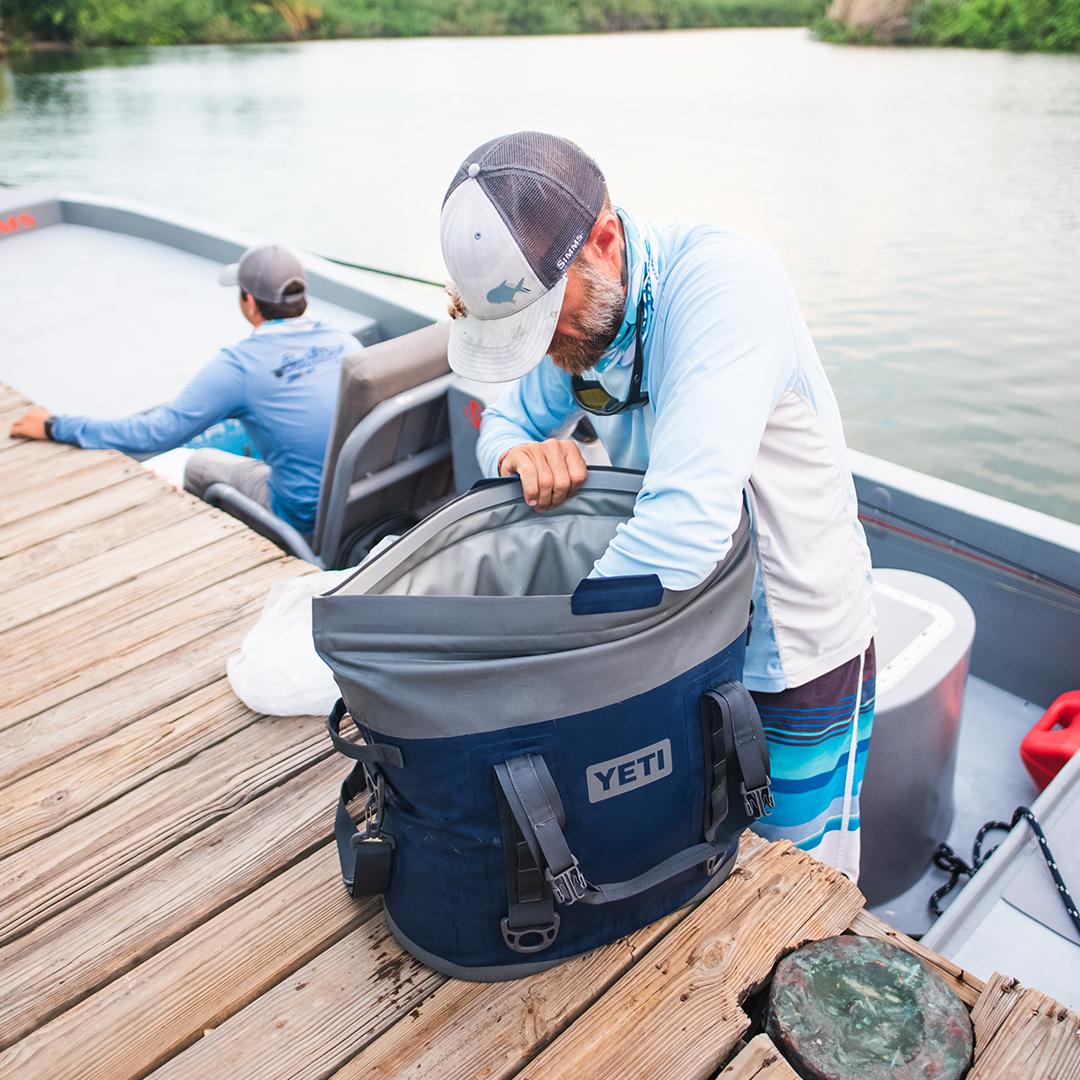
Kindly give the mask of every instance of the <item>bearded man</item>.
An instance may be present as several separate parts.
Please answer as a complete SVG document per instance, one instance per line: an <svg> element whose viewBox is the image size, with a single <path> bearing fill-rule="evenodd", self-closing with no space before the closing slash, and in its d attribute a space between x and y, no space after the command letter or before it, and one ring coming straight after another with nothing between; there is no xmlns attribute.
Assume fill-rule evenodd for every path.
<svg viewBox="0 0 1080 1080"><path fill-rule="evenodd" d="M441 246L452 278L450 365L467 379L519 382L483 415L477 453L485 475L518 476L528 503L540 513L574 494L587 474L576 442L551 437L587 412L614 465L645 471L635 510L594 565L593 576L657 575L666 589L687 590L705 579L728 552L747 495L757 557L753 626L743 678L759 707L769 744L776 810L755 828L769 838L787 838L856 879L859 865L859 794L872 725L875 677L870 559L861 525L836 401L780 261L762 244L713 226L656 227L611 203L603 175L594 161L568 140L536 132L521 132L486 142L463 161L443 199Z"/></svg>

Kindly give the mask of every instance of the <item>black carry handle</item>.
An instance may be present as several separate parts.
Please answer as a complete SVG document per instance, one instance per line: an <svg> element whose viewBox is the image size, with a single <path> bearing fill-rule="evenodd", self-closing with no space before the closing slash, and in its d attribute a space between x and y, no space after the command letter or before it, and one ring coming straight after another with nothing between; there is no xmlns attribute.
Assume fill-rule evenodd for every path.
<svg viewBox="0 0 1080 1080"><path fill-rule="evenodd" d="M730 840L697 844L676 853L633 878L619 882L601 884L589 882L569 846L564 833L565 814L553 781L542 756L537 754L525 754L495 766L496 777L510 812L534 861L542 870L555 902L567 906L574 903L603 904L621 901L642 893L697 865L708 864L713 871L718 867L730 844Z"/></svg>
<svg viewBox="0 0 1080 1080"><path fill-rule="evenodd" d="M774 804L770 786L768 750L761 721L751 695L741 683L729 681L711 689L701 698L713 748L709 809L704 842L685 848L628 881L599 884L587 880L564 835L565 811L554 782L541 754L523 754L494 767L499 788L532 864L541 869L555 902L568 906L576 902L602 904L620 901L638 895L702 863L712 875L728 854L731 839L716 840L719 826L728 815L728 791L729 758L738 766L740 805L748 822L770 813Z"/></svg>
<svg viewBox="0 0 1080 1080"><path fill-rule="evenodd" d="M340 732L340 725L347 712L345 704L340 698L329 714L327 723L330 736L335 748L358 763L343 782L335 819L335 837L344 886L351 897L378 895L384 892L389 882L393 845L393 840L382 832L382 820L385 798L385 781L381 766L388 765L402 768L403 760L400 749L388 744L358 744L344 738ZM359 830L348 809L349 802L366 793L368 797L363 831Z"/></svg>

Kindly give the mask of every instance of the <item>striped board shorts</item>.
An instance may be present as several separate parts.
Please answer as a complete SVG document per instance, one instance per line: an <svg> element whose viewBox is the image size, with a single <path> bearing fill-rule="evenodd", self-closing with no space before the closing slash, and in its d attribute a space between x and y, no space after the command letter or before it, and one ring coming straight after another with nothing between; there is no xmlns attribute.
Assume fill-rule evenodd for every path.
<svg viewBox="0 0 1080 1080"><path fill-rule="evenodd" d="M770 817L759 819L752 828L769 840L786 839L847 875L853 882L858 880L860 853L859 797L873 725L876 666L873 640L864 654L803 685L776 693L753 693L767 738L775 807Z"/></svg>

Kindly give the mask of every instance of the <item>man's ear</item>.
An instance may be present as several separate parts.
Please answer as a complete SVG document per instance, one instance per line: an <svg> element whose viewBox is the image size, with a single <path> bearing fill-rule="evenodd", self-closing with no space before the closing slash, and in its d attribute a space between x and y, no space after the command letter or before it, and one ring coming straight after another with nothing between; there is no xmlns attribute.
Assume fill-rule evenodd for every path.
<svg viewBox="0 0 1080 1080"><path fill-rule="evenodd" d="M592 261L608 265L617 271L621 267L622 235L620 223L617 215L611 210L602 213L594 224L586 243L592 256Z"/></svg>

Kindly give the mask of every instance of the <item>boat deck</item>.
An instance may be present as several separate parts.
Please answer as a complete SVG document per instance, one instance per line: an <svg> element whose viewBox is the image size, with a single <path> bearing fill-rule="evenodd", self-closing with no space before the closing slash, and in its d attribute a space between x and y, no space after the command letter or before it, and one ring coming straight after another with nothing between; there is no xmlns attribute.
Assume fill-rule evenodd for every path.
<svg viewBox="0 0 1080 1080"><path fill-rule="evenodd" d="M172 397L222 346L245 338L251 330L238 309L236 289L225 289L217 283L222 263L143 238L79 224L64 222L5 237L0 264L0 286L12 301L4 304L4 376L56 412L74 412L110 416L146 409ZM365 329L372 320L313 295L307 314L352 332Z"/></svg>
<svg viewBox="0 0 1080 1080"><path fill-rule="evenodd" d="M274 579L309 570L238 523L183 494L122 455L8 440L9 424L30 402L0 386L0 739L0 1075L7 1077L325 1077L714 1077L794 1077L763 1036L755 1037L743 1008L747 995L766 981L777 958L800 942L846 931L886 937L924 956L973 1008L978 1058L971 1076L1080 1077L1080 1016L1004 978L984 984L864 912L862 896L844 877L789 846L745 839L738 870L710 899L531 980L489 985L459 982L430 971L403 953L389 935L375 901L352 902L341 887L331 833L338 786L348 765L333 757L322 717L268 718L253 715L231 693L223 672Z"/></svg>

